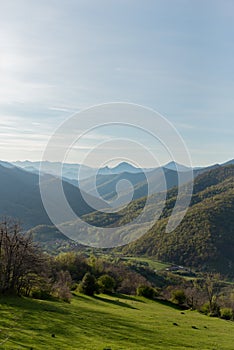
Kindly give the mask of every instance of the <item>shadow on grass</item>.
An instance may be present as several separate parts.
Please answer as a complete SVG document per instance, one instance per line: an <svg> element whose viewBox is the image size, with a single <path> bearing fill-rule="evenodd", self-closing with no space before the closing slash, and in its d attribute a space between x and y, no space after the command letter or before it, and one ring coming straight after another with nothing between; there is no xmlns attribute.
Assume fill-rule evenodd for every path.
<svg viewBox="0 0 234 350"><path fill-rule="evenodd" d="M137 309L137 308L133 306L123 302L119 301L119 299L114 300L101 297L102 296L95 295L93 298L100 301L105 302L105 303L114 305L127 308L133 309Z"/></svg>
<svg viewBox="0 0 234 350"><path fill-rule="evenodd" d="M174 303L168 300L160 299L155 299L152 301L154 301L162 305L164 305L180 311L183 310L188 310L188 307L184 306L181 306Z"/></svg>
<svg viewBox="0 0 234 350"><path fill-rule="evenodd" d="M133 296L123 294L115 293L110 293L108 294L104 294L108 297L116 298L119 299L132 301L141 303L145 303L145 301L143 300L138 299ZM72 293L73 297L84 300L90 299L89 300L95 299L95 297L97 297L96 299L101 298L99 294L95 294L95 296L88 296L84 294L74 292ZM104 298L103 298L103 299L107 300Z"/></svg>
<svg viewBox="0 0 234 350"><path fill-rule="evenodd" d="M133 301L134 301L142 303L145 303L145 301L138 299L133 296L122 294L114 293L109 295L120 299L128 300Z"/></svg>
<svg viewBox="0 0 234 350"><path fill-rule="evenodd" d="M0 304L5 305L9 307L16 307L20 309L27 310L33 310L36 312L46 311L47 312L52 312L60 314L65 314L67 310L63 310L60 306L62 305L62 302L58 300L54 299L50 299L46 300L29 298L27 297L13 296L6 296L2 298L0 298Z"/></svg>

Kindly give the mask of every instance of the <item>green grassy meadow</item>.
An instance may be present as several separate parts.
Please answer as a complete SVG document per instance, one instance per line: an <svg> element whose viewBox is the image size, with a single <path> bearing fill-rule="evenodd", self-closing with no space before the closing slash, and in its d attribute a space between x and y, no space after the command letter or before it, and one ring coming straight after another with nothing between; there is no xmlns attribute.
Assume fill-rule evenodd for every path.
<svg viewBox="0 0 234 350"><path fill-rule="evenodd" d="M126 261L130 261L142 263L147 263L149 267L155 270L160 271L158 270L163 270L170 266L170 264L163 263L153 259L154 258L148 257L125 257L124 260Z"/></svg>
<svg viewBox="0 0 234 350"><path fill-rule="evenodd" d="M23 298L5 297L0 299L0 349L67 349L102 350L106 349L117 350L135 349L139 350L160 349L195 349L204 350L233 349L234 339L234 322L204 316L195 311L183 311L156 301L151 301L138 297L100 295L94 298L78 294L74 295L70 304L56 301L46 301Z"/></svg>

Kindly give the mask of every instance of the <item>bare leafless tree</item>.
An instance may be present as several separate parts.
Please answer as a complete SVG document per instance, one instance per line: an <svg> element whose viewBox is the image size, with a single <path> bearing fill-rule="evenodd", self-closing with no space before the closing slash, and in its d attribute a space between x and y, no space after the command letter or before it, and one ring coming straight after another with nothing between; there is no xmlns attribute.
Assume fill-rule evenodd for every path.
<svg viewBox="0 0 234 350"><path fill-rule="evenodd" d="M42 274L45 259L34 245L31 236L23 234L19 223L13 220L7 219L0 222L0 293L12 292L16 292L20 295L24 289L26 295L33 280L35 280L35 274Z"/></svg>

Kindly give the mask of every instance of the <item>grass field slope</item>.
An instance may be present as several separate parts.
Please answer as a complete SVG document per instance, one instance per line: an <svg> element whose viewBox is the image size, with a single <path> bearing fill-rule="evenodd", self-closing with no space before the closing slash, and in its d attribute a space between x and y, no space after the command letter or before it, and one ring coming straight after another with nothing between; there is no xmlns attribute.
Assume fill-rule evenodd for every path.
<svg viewBox="0 0 234 350"><path fill-rule="evenodd" d="M220 349L225 350L233 350L233 343L234 323L202 315L194 311L183 311L155 301L150 301L139 297L99 295L93 298L77 294L73 298L71 304L62 302L35 300L23 298L9 297L1 299L0 340L0 348L8 350L13 349L51 349L108 350L125 350L174 349L181 350L185 349L214 350Z"/></svg>

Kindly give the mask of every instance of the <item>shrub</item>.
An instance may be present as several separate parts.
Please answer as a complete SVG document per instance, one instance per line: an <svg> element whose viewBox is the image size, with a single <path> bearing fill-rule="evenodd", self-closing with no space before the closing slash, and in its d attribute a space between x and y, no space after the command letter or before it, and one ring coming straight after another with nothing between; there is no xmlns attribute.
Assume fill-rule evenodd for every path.
<svg viewBox="0 0 234 350"><path fill-rule="evenodd" d="M52 297L51 296L50 291L37 288L36 288L31 291L31 297L35 299L48 300Z"/></svg>
<svg viewBox="0 0 234 350"><path fill-rule="evenodd" d="M174 290L173 292L172 290L172 295L171 300L172 302L179 305L183 305L184 304L186 300L186 296L184 290Z"/></svg>
<svg viewBox="0 0 234 350"><path fill-rule="evenodd" d="M234 313L232 309L230 308L221 308L220 311L220 316L222 319L229 320L233 320L234 318Z"/></svg>
<svg viewBox="0 0 234 350"><path fill-rule="evenodd" d="M205 302L202 306L200 311L206 315L208 315L210 312L210 306L208 302L206 304Z"/></svg>
<svg viewBox="0 0 234 350"><path fill-rule="evenodd" d="M211 303L210 312L209 316L214 317L220 317L220 309L219 305L215 302L213 302Z"/></svg>
<svg viewBox="0 0 234 350"><path fill-rule="evenodd" d="M141 296L151 299L155 298L158 294L159 293L155 290L156 289L152 287L147 285L141 285L137 288L137 292L136 290L138 296Z"/></svg>
<svg viewBox="0 0 234 350"><path fill-rule="evenodd" d="M71 291L70 293L70 288L66 285L59 285L61 286L57 286L55 290L54 288L53 294L55 297L64 301L70 303L72 296Z"/></svg>
<svg viewBox="0 0 234 350"><path fill-rule="evenodd" d="M216 302L212 302L211 304L208 302L204 304L203 305L201 309L201 312L209 316L214 317L219 317L220 315L220 308Z"/></svg>

